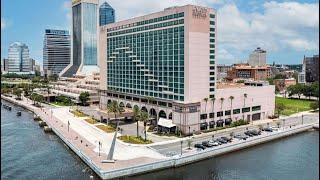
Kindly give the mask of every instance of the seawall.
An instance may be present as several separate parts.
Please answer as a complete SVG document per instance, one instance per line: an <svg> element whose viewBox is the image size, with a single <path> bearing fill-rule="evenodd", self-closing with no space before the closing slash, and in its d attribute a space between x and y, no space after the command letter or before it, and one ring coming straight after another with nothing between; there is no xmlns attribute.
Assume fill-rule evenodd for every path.
<svg viewBox="0 0 320 180"><path fill-rule="evenodd" d="M292 135L298 133L306 131L313 128L314 124L307 124L294 126L280 131L276 131L258 136L252 137L244 141L234 142L213 148L208 148L204 150L195 152L186 153L181 156L179 155L175 156L170 159L160 160L156 162L140 165L129 166L117 169L105 170L99 167L85 154L75 145L66 138L65 137L62 132L61 132L53 126L50 126L50 122L45 120L47 119L41 112L38 108L24 105L24 104L10 98L1 96L1 98L12 103L16 104L29 110L35 113L41 117L43 121L46 121L51 128L54 133L71 149L92 169L95 173L103 179L120 178L118 177L130 176L159 170L169 168L182 166L188 164L210 158L227 153L247 148L253 146L271 141L277 139Z"/></svg>

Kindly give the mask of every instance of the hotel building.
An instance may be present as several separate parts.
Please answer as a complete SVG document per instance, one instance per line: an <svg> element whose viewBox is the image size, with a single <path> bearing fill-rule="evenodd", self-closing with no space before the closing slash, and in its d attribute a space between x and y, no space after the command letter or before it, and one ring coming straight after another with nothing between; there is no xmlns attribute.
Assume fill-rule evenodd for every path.
<svg viewBox="0 0 320 180"><path fill-rule="evenodd" d="M100 64L100 109L106 109L107 103L116 100L123 106L130 108L136 105L142 110L146 111L155 119L154 123L158 123L159 118L171 119L173 124L184 133L196 132L200 130L203 124L209 124L213 117L208 115L209 109L211 102L203 99L218 98L217 94L226 98L228 94L218 93L215 82L216 74L216 29L217 23L216 18L216 12L214 9L190 5L168 8L163 11L106 25L100 28L100 40L99 44L100 52L99 56ZM239 90L230 91L230 94L242 93L246 90L241 89L240 93ZM249 105L259 106L260 102L252 103ZM265 109L260 107L259 112ZM245 115L250 115L247 111ZM224 114L221 118L225 119ZM148 97L152 97L151 101Z"/></svg>
<svg viewBox="0 0 320 180"><path fill-rule="evenodd" d="M98 0L72 0L72 35L71 48L72 46L71 59L70 63L60 74L60 76L70 77L76 74L79 75L89 75L95 72L99 72L98 55L99 54L97 46L99 37L99 10L98 6L99 2Z"/></svg>

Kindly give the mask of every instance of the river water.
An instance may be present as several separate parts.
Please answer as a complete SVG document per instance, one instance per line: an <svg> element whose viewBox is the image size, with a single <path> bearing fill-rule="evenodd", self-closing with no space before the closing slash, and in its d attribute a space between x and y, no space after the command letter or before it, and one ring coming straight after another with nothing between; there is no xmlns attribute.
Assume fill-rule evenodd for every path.
<svg viewBox="0 0 320 180"><path fill-rule="evenodd" d="M173 179L202 180L212 179L219 180L228 180L232 179L247 180L314 180L319 179L319 131L312 131L285 138L265 144L213 158L179 168L173 168L137 176L121 179L131 179L140 180L159 179L169 180ZM44 133L43 131L33 119L32 113L24 110L19 107L15 106L11 112L1 107L1 179L44 179L87 180L92 173L90 169L55 135L51 133ZM16 111L22 111L22 116L16 117ZM95 174L93 179L98 179ZM8 102L2 101L4 103L9 104Z"/></svg>

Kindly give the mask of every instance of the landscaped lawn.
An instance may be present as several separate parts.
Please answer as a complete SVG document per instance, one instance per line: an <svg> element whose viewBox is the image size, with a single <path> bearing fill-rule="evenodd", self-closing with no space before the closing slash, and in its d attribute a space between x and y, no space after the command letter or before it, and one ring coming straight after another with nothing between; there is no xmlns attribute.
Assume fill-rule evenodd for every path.
<svg viewBox="0 0 320 180"><path fill-rule="evenodd" d="M287 116L292 114L300 112L305 111L311 110L310 106L309 108L310 103L315 102L311 100L309 100L289 99L281 97L276 97L276 103L283 103L285 107L284 109L281 113L281 115L287 115ZM277 113L277 110L276 111Z"/></svg>
<svg viewBox="0 0 320 180"><path fill-rule="evenodd" d="M111 133L115 131L115 128L112 127L107 125L96 125L96 127L108 133Z"/></svg>
<svg viewBox="0 0 320 180"><path fill-rule="evenodd" d="M71 111L75 116L80 117L86 117L87 115L82 112L78 110L73 110L75 111Z"/></svg>
<svg viewBox="0 0 320 180"><path fill-rule="evenodd" d="M132 136L124 135L126 136L121 136L117 138L127 143L136 144L148 144L153 143L151 142L153 141L149 140L144 141L144 140L141 136L137 137L136 136Z"/></svg>
<svg viewBox="0 0 320 180"><path fill-rule="evenodd" d="M89 119L85 119L85 121L91 124L96 124L98 122L96 120L92 118L87 118Z"/></svg>
<svg viewBox="0 0 320 180"><path fill-rule="evenodd" d="M49 104L55 106L59 107L64 106L69 106L61 102L53 102Z"/></svg>

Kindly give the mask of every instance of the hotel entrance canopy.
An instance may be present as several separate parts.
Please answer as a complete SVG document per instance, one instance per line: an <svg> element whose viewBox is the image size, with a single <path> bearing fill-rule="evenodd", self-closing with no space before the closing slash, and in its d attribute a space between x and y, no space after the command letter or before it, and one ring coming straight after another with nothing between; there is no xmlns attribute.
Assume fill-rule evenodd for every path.
<svg viewBox="0 0 320 180"><path fill-rule="evenodd" d="M170 120L163 118L159 118L158 125L163 127L170 128L177 126L171 122L173 121L171 120Z"/></svg>

